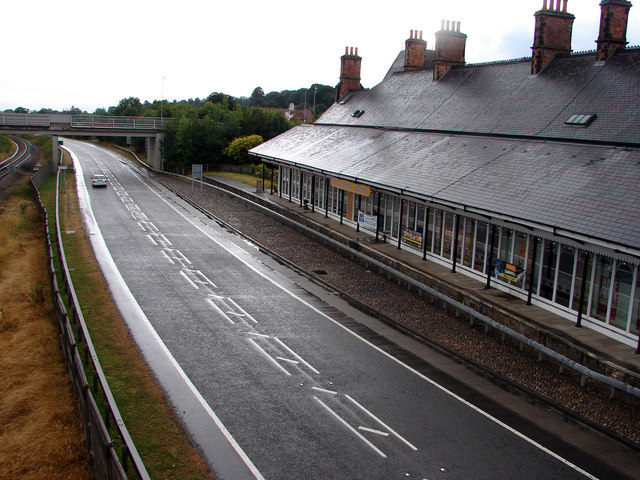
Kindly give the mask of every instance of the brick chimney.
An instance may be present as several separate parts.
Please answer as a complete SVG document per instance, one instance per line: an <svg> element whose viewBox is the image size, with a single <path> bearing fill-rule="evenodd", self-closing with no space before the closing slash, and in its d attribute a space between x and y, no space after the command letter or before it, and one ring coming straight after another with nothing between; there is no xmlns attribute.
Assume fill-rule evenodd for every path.
<svg viewBox="0 0 640 480"><path fill-rule="evenodd" d="M418 32L417 30L411 30L409 39L406 40L405 45L405 54L404 71L408 71L421 70L425 69L426 50L427 42L422 37L422 31Z"/></svg>
<svg viewBox="0 0 640 480"><path fill-rule="evenodd" d="M600 23L599 36L597 42L597 61L604 61L617 50L623 48L627 45L626 35L629 11L632 5L629 1L623 0L604 0L600 3L601 9L601 18Z"/></svg>
<svg viewBox="0 0 640 480"><path fill-rule="evenodd" d="M567 0L544 0L542 9L535 13L535 26L534 41L532 49L532 57L531 74L538 74L556 55L566 55L571 53L571 43L572 29L575 16L567 12Z"/></svg>
<svg viewBox="0 0 640 480"><path fill-rule="evenodd" d="M436 32L436 36L434 66L433 80L437 81L453 66L465 64L465 51L467 35L460 33L460 22L446 21L442 20L442 26L440 31Z"/></svg>
<svg viewBox="0 0 640 480"><path fill-rule="evenodd" d="M340 82L336 87L336 101L343 97L349 90L361 90L363 88L360 82L361 78L361 58L358 54L358 48L346 47L345 53L341 58Z"/></svg>

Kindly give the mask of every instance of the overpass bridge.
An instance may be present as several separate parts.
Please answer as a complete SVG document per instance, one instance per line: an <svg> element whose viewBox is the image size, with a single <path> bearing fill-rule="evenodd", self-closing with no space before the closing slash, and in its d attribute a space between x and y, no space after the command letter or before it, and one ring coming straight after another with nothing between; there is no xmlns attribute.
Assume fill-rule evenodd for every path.
<svg viewBox="0 0 640 480"><path fill-rule="evenodd" d="M54 165L59 164L58 151L58 136L113 136L142 137L146 139L147 158L151 167L158 169L162 169L160 145L165 122L170 119L155 117L135 117L59 114L38 114L0 113L0 133L13 134L45 134L52 135L53 139Z"/></svg>

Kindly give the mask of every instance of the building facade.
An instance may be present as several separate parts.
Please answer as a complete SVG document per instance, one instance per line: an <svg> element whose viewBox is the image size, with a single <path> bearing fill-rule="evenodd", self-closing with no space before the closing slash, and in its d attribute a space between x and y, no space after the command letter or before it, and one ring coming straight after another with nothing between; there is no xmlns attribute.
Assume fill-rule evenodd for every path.
<svg viewBox="0 0 640 480"><path fill-rule="evenodd" d="M466 39L458 22L443 22L433 50L428 49L421 32L413 31L382 82L369 90L361 88L359 71L362 60L352 48L341 59L341 76L335 104L314 124L298 126L249 152L278 168L278 193L324 213L421 256L550 310L568 319L602 332L632 347L638 343L640 320L640 49L626 46L626 24L631 3L624 0L601 1L601 24L595 52L571 54L571 31L574 19L564 1L546 2L536 14L531 58L480 64L464 63Z"/></svg>

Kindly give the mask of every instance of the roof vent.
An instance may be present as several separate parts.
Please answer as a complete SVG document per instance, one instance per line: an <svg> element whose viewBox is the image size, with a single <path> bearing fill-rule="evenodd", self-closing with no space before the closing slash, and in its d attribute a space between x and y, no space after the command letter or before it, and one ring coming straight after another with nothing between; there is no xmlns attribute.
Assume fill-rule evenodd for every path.
<svg viewBox="0 0 640 480"><path fill-rule="evenodd" d="M365 112L365 110L357 110L353 112L352 117L354 117L358 118L362 116Z"/></svg>
<svg viewBox="0 0 640 480"><path fill-rule="evenodd" d="M597 114L575 114L570 117L564 123L567 125L588 126L597 118Z"/></svg>

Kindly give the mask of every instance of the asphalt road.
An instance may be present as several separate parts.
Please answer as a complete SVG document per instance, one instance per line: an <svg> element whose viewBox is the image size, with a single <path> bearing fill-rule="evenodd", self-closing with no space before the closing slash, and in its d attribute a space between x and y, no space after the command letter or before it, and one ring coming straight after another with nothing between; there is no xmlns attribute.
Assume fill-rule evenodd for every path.
<svg viewBox="0 0 640 480"><path fill-rule="evenodd" d="M216 224L156 184L148 176L113 153L85 143L65 139L65 146L76 155L80 194L86 190L84 212L94 249L114 296L140 348L181 419L219 478L316 479L338 478L361 479L419 478L474 479L606 478L606 469L599 462L540 431L535 441L517 430L535 430L522 419L513 419L514 429L496 417L510 417L488 399L471 392L461 396L458 383L360 324L327 295L318 295L307 283L261 253L255 247ZM105 173L110 180L107 189L92 189L89 180L93 173ZM462 397L478 399L479 407Z"/></svg>

